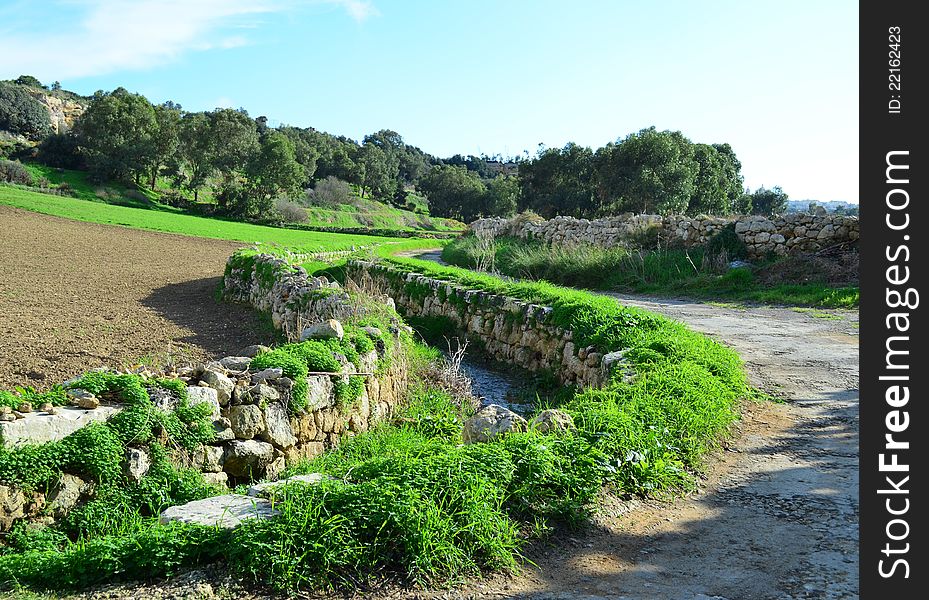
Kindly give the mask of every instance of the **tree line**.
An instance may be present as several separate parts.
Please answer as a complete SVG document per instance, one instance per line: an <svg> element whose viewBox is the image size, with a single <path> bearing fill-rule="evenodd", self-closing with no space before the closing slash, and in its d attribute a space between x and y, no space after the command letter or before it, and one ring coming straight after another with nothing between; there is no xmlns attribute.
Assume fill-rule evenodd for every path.
<svg viewBox="0 0 929 600"><path fill-rule="evenodd" d="M0 128L41 139L37 157L51 165L87 169L96 179L131 181L154 188L161 182L197 201L208 188L221 211L242 218L263 218L273 211L276 199L302 196L320 182L335 179L355 185L362 196L408 209L407 195L414 191L426 196L431 215L469 221L484 216L507 216L528 209L546 217L561 215L587 217L632 212L724 215L731 213L775 214L786 209L787 195L778 187L748 193L743 187L740 162L730 145L693 143L680 132L647 128L595 150L572 143L558 149L541 148L534 157L494 160L484 156L435 157L405 142L399 133L385 129L365 136L361 142L309 128L287 126L269 127L266 117L253 118L243 109L220 108L210 111L186 111L173 101L154 105L143 96L122 88L94 94L72 131L58 136L41 127L44 108L21 87L42 84L24 76L14 82L0 82ZM515 167L511 170L499 168L505 162Z"/></svg>

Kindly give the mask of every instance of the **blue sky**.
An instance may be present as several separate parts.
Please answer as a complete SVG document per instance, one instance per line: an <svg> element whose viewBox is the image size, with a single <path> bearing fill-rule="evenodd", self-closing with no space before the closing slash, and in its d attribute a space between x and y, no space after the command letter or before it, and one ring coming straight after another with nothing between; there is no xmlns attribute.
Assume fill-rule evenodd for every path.
<svg viewBox="0 0 929 600"><path fill-rule="evenodd" d="M747 186L781 185L792 199L858 200L858 5L847 1L724 1L369 0L0 0L0 80L26 73L84 94L121 86L159 102L172 99L191 111L226 106L245 107L253 116L266 115L272 122L308 126L357 139L384 127L398 131L406 141L436 155L536 153L539 143L556 148L570 141L595 147L648 126L681 131L695 142L730 142L742 162Z"/></svg>

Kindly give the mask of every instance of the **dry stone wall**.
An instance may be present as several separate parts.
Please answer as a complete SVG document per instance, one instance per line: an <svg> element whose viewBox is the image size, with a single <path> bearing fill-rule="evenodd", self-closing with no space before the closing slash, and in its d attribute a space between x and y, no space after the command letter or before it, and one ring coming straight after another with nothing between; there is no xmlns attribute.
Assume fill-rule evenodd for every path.
<svg viewBox="0 0 929 600"><path fill-rule="evenodd" d="M495 237L506 235L553 244L591 244L606 247L614 247L630 244L651 232L667 243L689 246L705 243L727 225L734 224L735 232L748 248L750 257L764 257L770 253L783 256L790 253L815 251L838 244L856 242L859 236L859 217L834 215L819 210L816 214L792 213L772 218L759 216L715 217L700 216L696 217L647 215L627 215L588 220L561 216L548 220L534 220L518 217L510 219L496 218L480 219L470 224L469 229L477 234Z"/></svg>
<svg viewBox="0 0 929 600"><path fill-rule="evenodd" d="M551 308L488 292L472 290L452 282L435 279L421 274L404 272L388 264L353 260L349 265L349 276L360 278L365 274L390 291L399 312L405 316L446 318L493 359L532 371L551 370L561 382L587 386L601 386L615 366L628 369L620 349L604 354L591 346L579 348L574 344L572 332L551 323Z"/></svg>

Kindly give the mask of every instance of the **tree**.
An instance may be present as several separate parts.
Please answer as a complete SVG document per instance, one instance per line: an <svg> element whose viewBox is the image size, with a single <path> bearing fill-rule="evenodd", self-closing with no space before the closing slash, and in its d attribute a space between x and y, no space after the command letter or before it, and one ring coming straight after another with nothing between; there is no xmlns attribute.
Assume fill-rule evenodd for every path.
<svg viewBox="0 0 929 600"><path fill-rule="evenodd" d="M775 186L771 189L767 189L762 186L755 191L752 195L752 214L768 216L776 216L782 214L786 211L788 204L788 195L784 193L781 187Z"/></svg>
<svg viewBox="0 0 929 600"><path fill-rule="evenodd" d="M21 75L13 82L19 85L38 88L46 88L36 77L29 75Z"/></svg>
<svg viewBox="0 0 929 600"><path fill-rule="evenodd" d="M485 213L486 188L477 175L460 166L444 165L434 167L420 180L420 189L428 196L431 215L453 218L466 222L472 221Z"/></svg>
<svg viewBox="0 0 929 600"><path fill-rule="evenodd" d="M731 203L728 193L729 185L726 168L726 159L712 146L704 144L695 144L693 157L698 166L697 173L694 180L694 188L685 213L691 215L705 214L710 215L725 215L731 213Z"/></svg>
<svg viewBox="0 0 929 600"><path fill-rule="evenodd" d="M540 149L536 158L521 164L519 173L520 197L520 210L530 209L547 218L558 215L587 216L593 215L597 210L592 183L594 156L590 149L570 142L562 149Z"/></svg>
<svg viewBox="0 0 929 600"><path fill-rule="evenodd" d="M741 197L744 193L744 179L741 173L741 164L731 146L727 143L721 144L712 144L713 148L717 151L722 160L722 164L725 184L724 186L731 212L737 212L738 204Z"/></svg>
<svg viewBox="0 0 929 600"><path fill-rule="evenodd" d="M150 175L150 186L154 191L159 173L163 166L175 157L180 143L181 113L180 106L170 101L154 107L157 129L153 136L152 142L153 146L152 161Z"/></svg>
<svg viewBox="0 0 929 600"><path fill-rule="evenodd" d="M397 164L378 144L366 143L358 149L355 162L363 168L361 177L362 197L369 195L379 199L385 199L393 197L397 189L396 175L397 171Z"/></svg>
<svg viewBox="0 0 929 600"><path fill-rule="evenodd" d="M271 130L261 140L260 149L249 162L246 171L248 186L257 200L256 207L259 214L263 213L273 205L273 200L279 195L286 195L294 193L303 181L304 175L303 167L296 161L294 146L288 137L279 132Z"/></svg>
<svg viewBox="0 0 929 600"><path fill-rule="evenodd" d="M694 192L694 183L699 167L694 158L693 144L679 132L657 131L654 126L629 135L619 143L605 147L598 152L596 172L597 186L602 210L610 212L634 212L641 213L656 212L663 214L684 213Z"/></svg>
<svg viewBox="0 0 929 600"><path fill-rule="evenodd" d="M259 137L256 124L243 109L235 110L227 108L215 110L207 114L209 125L208 133L213 165L220 174L227 176L243 171L250 160L259 149Z"/></svg>
<svg viewBox="0 0 929 600"><path fill-rule="evenodd" d="M486 199L484 203L487 216L497 216L508 217L514 215L517 209L520 189L517 178L511 176L499 175L491 181L487 187Z"/></svg>
<svg viewBox="0 0 929 600"><path fill-rule="evenodd" d="M75 129L81 148L87 159L88 166L100 178L129 180L133 177L138 184L142 174L149 170L154 161L155 151L154 138L159 130L154 108L143 95L131 93L120 87L109 93L97 92L86 110L77 121Z"/></svg>
<svg viewBox="0 0 929 600"><path fill-rule="evenodd" d="M0 130L4 130L33 139L42 138L50 132L50 119L48 110L22 87L4 82L0 82Z"/></svg>
<svg viewBox="0 0 929 600"><path fill-rule="evenodd" d="M176 183L194 194L194 202L198 201L200 188L204 187L215 170L212 152L213 141L209 133L209 120L205 112L183 114L179 127L179 151L174 166L175 179Z"/></svg>

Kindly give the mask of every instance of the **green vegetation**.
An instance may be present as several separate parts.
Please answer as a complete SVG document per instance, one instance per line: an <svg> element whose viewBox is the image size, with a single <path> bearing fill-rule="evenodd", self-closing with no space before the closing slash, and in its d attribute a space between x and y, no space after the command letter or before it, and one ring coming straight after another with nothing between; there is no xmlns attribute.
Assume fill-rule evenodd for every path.
<svg viewBox="0 0 929 600"><path fill-rule="evenodd" d="M253 243L257 242L329 251L348 249L355 246L383 243L390 239L370 236L305 231L277 228L168 212L105 204L72 198L64 198L6 186L0 186L0 203L27 210L81 221L120 225L136 228L193 236Z"/></svg>
<svg viewBox="0 0 929 600"><path fill-rule="evenodd" d="M727 242L725 234L713 239L707 247L635 251L624 248L606 248L590 245L567 246L552 245L512 238L500 238L489 246L472 235L462 237L445 246L442 257L447 263L472 268L481 265L490 265L505 275L593 289L673 296L720 299L779 304L792 304L834 308L853 308L858 306L859 292L857 286L836 286L823 282L762 284L750 267L728 269L728 260L744 255L744 245L740 254L738 239Z"/></svg>

